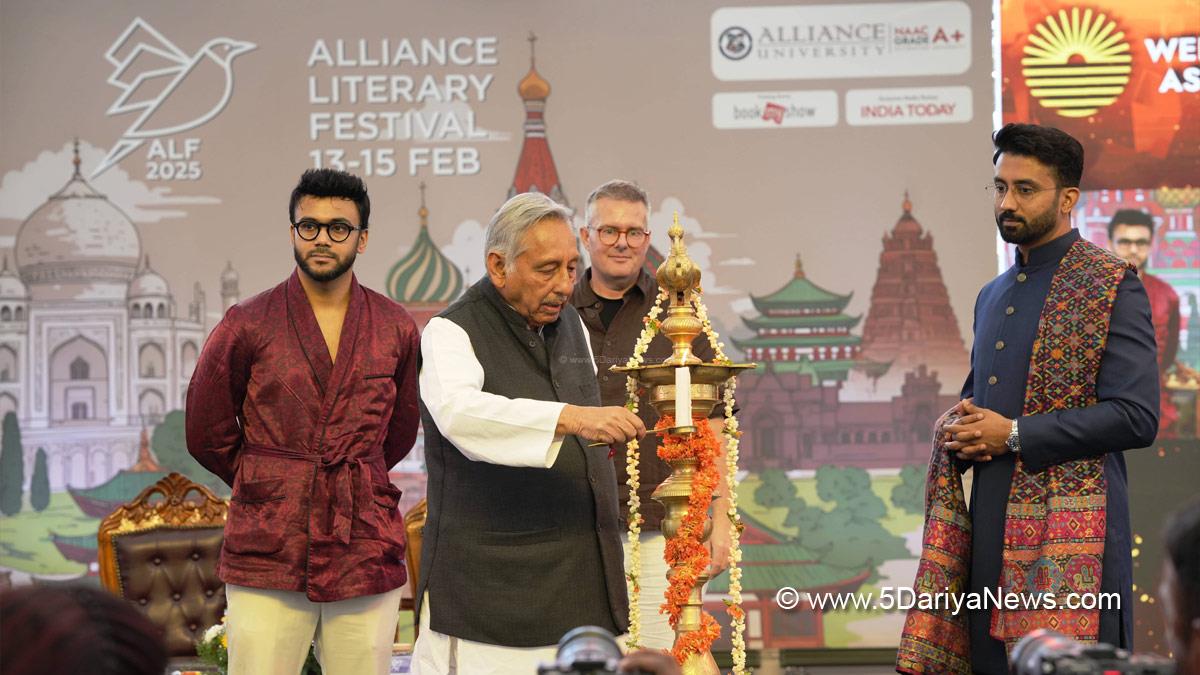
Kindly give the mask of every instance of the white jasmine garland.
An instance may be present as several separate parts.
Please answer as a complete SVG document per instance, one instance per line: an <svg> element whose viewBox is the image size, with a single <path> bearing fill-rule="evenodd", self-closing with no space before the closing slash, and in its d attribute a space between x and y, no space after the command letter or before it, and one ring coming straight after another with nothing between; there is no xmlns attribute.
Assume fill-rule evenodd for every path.
<svg viewBox="0 0 1200 675"><path fill-rule="evenodd" d="M643 518L640 512L640 473L638 468L640 460L640 447L637 438L627 442L626 453L627 484L630 490L628 529L630 560L629 569L627 573L629 604L629 635L625 646L631 650L640 648L640 576L641 570L640 537ZM657 318L663 310L663 306L668 298L668 291L661 289L645 320L645 324L635 345L633 354L625 367L636 367L644 364L644 356L653 338L657 335L659 328ZM630 375L626 379L627 408L637 415L639 409L638 382L636 376Z"/></svg>
<svg viewBox="0 0 1200 675"><path fill-rule="evenodd" d="M724 390L725 418L723 433L726 440L726 461L727 483L730 494L727 514L732 523L730 551L729 586L730 604L741 610L742 605L741 580L742 576L741 561L740 535L743 527L738 513L737 492L736 488L739 453L739 440L740 434L737 420L734 414L736 379L732 376L726 381ZM743 610L731 614L732 622L732 648L733 672L738 675L746 672L745 616Z"/></svg>

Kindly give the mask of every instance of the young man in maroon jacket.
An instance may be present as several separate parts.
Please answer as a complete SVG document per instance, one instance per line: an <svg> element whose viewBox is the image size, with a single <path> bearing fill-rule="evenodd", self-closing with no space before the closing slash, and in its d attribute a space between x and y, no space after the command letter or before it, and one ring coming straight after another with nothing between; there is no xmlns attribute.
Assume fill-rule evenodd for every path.
<svg viewBox="0 0 1200 675"><path fill-rule="evenodd" d="M350 268L368 240L369 198L360 178L326 169L305 171L288 204L291 234L297 268L286 281L229 309L208 339L188 389L186 422L188 448L198 461L233 487L219 571L226 584L230 675L297 675L314 640L326 675L387 674L405 571L402 515L397 510L400 491L389 483L386 472L412 449L418 424L416 360L420 341L415 323L400 305L359 285Z"/></svg>

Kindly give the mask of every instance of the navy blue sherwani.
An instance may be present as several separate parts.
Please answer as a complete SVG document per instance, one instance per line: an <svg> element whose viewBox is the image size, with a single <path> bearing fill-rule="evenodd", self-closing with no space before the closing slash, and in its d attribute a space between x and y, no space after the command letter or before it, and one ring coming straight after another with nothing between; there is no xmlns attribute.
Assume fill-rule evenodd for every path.
<svg viewBox="0 0 1200 675"><path fill-rule="evenodd" d="M1015 264L980 290L974 312L975 337L970 370L961 395L1008 418L1018 418L1021 457L1029 470L1036 472L1062 462L1104 454L1107 486L1107 517L1100 592L1120 594L1120 608L1100 612L1099 640L1127 648L1131 645L1132 571L1131 542L1126 467L1122 451L1151 445L1157 430L1159 394L1155 339L1147 295L1135 272L1129 271L1119 285L1112 311L1108 341L1099 367L1096 405L1021 418L1031 355L1041 312L1054 274L1067 250L1081 237L1075 230L1030 251L1027 263L1018 255ZM982 594L985 588L996 589L1000 580L1006 507L1016 460L1011 452L987 462L975 463L970 507L973 531L969 591ZM969 613L972 664L975 672L1002 675L1008 672L1004 643L989 636L990 608Z"/></svg>

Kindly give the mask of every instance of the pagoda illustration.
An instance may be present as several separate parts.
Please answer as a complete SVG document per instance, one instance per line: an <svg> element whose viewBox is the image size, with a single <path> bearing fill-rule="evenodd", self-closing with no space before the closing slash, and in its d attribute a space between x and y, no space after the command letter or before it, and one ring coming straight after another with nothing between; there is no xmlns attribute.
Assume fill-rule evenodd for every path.
<svg viewBox="0 0 1200 675"><path fill-rule="evenodd" d="M1150 272L1165 279L1175 287L1178 293L1192 295L1200 291L1200 243L1200 237L1197 233L1196 216L1200 209L1200 187L1170 188L1165 187L1155 190L1154 197L1163 212L1161 224L1154 238L1154 246L1149 263Z"/></svg>
<svg viewBox="0 0 1200 675"><path fill-rule="evenodd" d="M428 222L429 212L425 203L425 183L421 182L420 187L419 229L416 240L410 251L392 267L387 277L386 292L394 300L403 304L416 321L419 329L423 329L430 319L446 308L463 290L463 280L461 272L441 251L434 243L429 233Z"/></svg>
<svg viewBox="0 0 1200 675"><path fill-rule="evenodd" d="M759 626L759 630L748 639L748 648L755 649L770 647L789 649L827 647L824 612L815 609L805 600L794 611L782 610L774 600L779 588L790 587L802 593L854 593L866 583L873 571L872 567L838 567L820 561L817 554L794 537L766 524L748 513L741 513L743 529L741 542L744 568L742 580L743 608L750 620ZM722 629L721 635L714 644L714 650L731 650L729 619L725 611L725 596L729 589L729 575L724 573L713 578L705 588L704 608L716 618Z"/></svg>
<svg viewBox="0 0 1200 675"><path fill-rule="evenodd" d="M120 506L132 500L143 490L169 474L158 463L150 447L148 431L143 427L137 460L134 465L120 471L105 483L89 488L68 487L68 492L84 514L93 518L104 518ZM98 542L95 532L78 535L63 535L50 530L49 537L62 556L69 560L90 566L98 561Z"/></svg>
<svg viewBox="0 0 1200 675"><path fill-rule="evenodd" d="M938 263L932 237L912 215L913 206L906 191L902 207L902 214L893 229L884 235L878 271L862 336L862 353L867 360L891 364L886 384L880 383L880 391L894 393L903 382L902 377L922 365L938 374L943 386L954 391L961 385L969 369L969 359Z"/></svg>
<svg viewBox="0 0 1200 675"><path fill-rule="evenodd" d="M798 373L809 376L814 384L844 381L850 369L856 365L861 353L861 338L850 333L862 317L846 315L844 310L854 294L838 295L815 284L805 276L801 259L797 254L794 275L784 287L764 297L751 296L752 303L762 315L756 318L742 318L745 325L756 333L754 337L742 340L734 338L734 344L743 351L748 360L764 363L769 371Z"/></svg>
<svg viewBox="0 0 1200 675"><path fill-rule="evenodd" d="M531 33L529 37L530 47L530 70L518 85L518 92L524 103L526 114L524 125L524 140L514 176L507 198L526 192L538 192L546 195L560 204L568 205L547 139L544 114L547 100L551 90L550 85L536 70L535 51L536 36Z"/></svg>
<svg viewBox="0 0 1200 675"><path fill-rule="evenodd" d="M887 468L928 461L928 448L934 416L957 402L957 395L941 395L938 375L922 365L897 375L900 382L896 395L863 401L844 400L846 383L852 376L876 378L891 373L888 363L875 361L865 354L861 337L851 332L862 318L844 313L852 295L832 292L808 279L798 258L791 279L773 294L750 297L761 316L742 320L756 335L733 342L750 359L764 367L739 377L738 397L746 416L741 425L746 437L742 452L746 469L815 469L825 464L871 468Z"/></svg>
<svg viewBox="0 0 1200 675"><path fill-rule="evenodd" d="M133 499L146 487L155 483L168 474L158 463L150 447L148 432L144 427L141 432L140 444L137 461L127 469L120 470L106 482L89 488L68 487L68 492L84 514L96 518L104 518L118 507Z"/></svg>

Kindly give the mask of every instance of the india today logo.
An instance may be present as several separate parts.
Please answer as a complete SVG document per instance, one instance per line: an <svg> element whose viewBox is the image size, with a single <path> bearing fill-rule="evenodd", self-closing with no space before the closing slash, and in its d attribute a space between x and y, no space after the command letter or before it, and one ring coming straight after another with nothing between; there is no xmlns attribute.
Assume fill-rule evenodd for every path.
<svg viewBox="0 0 1200 675"><path fill-rule="evenodd" d="M233 58L254 49L256 44L224 37L210 39L193 54L183 51L147 22L139 17L134 19L104 54L115 69L106 81L121 91L106 112L107 117L140 111L90 176L95 178L118 163L148 140L156 140L196 128L215 118L229 102L233 89ZM199 139L185 139L184 146L199 148Z"/></svg>
<svg viewBox="0 0 1200 675"><path fill-rule="evenodd" d="M747 29L737 26L731 26L721 33L718 40L718 46L722 55L731 60L740 60L749 55L753 42L752 37Z"/></svg>
<svg viewBox="0 0 1200 675"><path fill-rule="evenodd" d="M1076 7L1068 13L1065 9L1047 16L1031 30L1023 50L1022 75L1032 97L1044 107L1063 117L1084 118L1115 102L1128 84L1132 70L1132 57L1129 44L1116 22L1102 13Z"/></svg>

